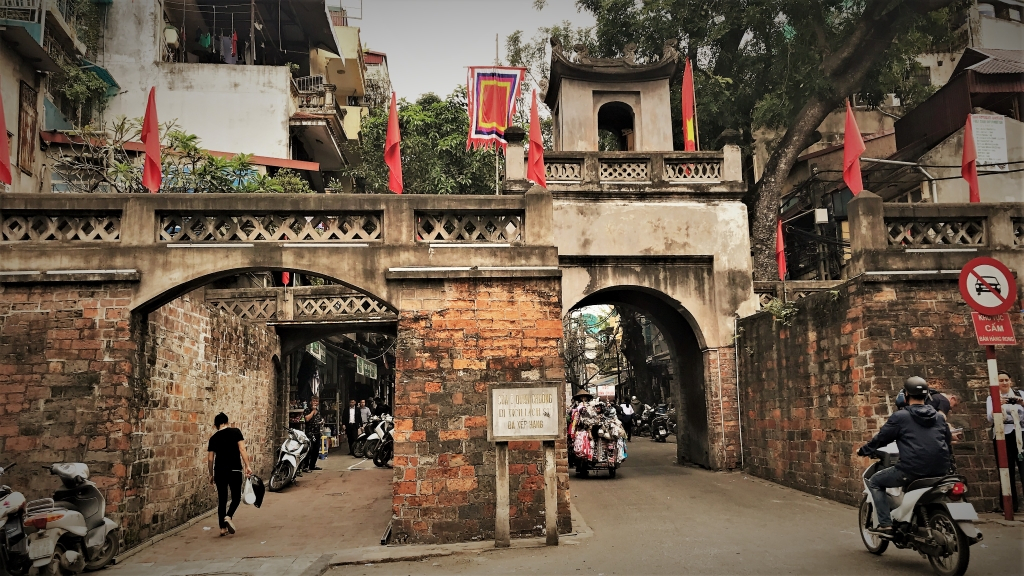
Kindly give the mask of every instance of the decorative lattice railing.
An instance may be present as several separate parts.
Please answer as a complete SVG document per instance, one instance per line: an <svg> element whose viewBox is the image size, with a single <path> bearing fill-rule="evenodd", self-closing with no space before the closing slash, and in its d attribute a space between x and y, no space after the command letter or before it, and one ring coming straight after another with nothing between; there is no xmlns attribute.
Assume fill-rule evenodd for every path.
<svg viewBox="0 0 1024 576"><path fill-rule="evenodd" d="M159 213L159 242L376 242L382 240L382 213L350 213L316 214L288 213L256 214Z"/></svg>
<svg viewBox="0 0 1024 576"><path fill-rule="evenodd" d="M470 213L455 211L445 211L443 212L416 212L417 232L417 240L422 242L443 243L511 243L524 241L524 212L483 213Z"/></svg>
<svg viewBox="0 0 1024 576"><path fill-rule="evenodd" d="M545 163L546 179L553 182L577 182L583 180L583 158L578 159L564 160L553 160Z"/></svg>
<svg viewBox="0 0 1024 576"><path fill-rule="evenodd" d="M622 182L645 182L650 181L650 165L649 161L645 159L629 160L606 160L602 159L600 162L599 174L602 181Z"/></svg>
<svg viewBox="0 0 1024 576"><path fill-rule="evenodd" d="M758 298L762 309L774 300L779 299L786 301L795 301L817 293L836 290L843 282L835 281L803 281L775 282L754 282L754 291Z"/></svg>
<svg viewBox="0 0 1024 576"><path fill-rule="evenodd" d="M208 304L217 309L250 321L266 321L275 319L277 315L277 298L257 297L219 298L208 296L206 300Z"/></svg>
<svg viewBox="0 0 1024 576"><path fill-rule="evenodd" d="M1014 246L1024 246L1024 218L1016 218L1012 220L1012 224L1014 237Z"/></svg>
<svg viewBox="0 0 1024 576"><path fill-rule="evenodd" d="M964 218L955 220L915 219L885 219L889 245L907 248L922 248L957 245L964 246L986 246L986 218Z"/></svg>
<svg viewBox="0 0 1024 576"><path fill-rule="evenodd" d="M66 214L52 215L36 213L5 212L0 223L0 241L9 242L45 242L49 241L68 242L119 242L121 237L121 217L120 212L89 214Z"/></svg>
<svg viewBox="0 0 1024 576"><path fill-rule="evenodd" d="M719 181L722 177L722 159L715 159L694 161L666 158L665 163L665 177L668 182L706 181Z"/></svg>
<svg viewBox="0 0 1024 576"><path fill-rule="evenodd" d="M340 296L295 296L294 301L294 319L315 319L366 316L388 316L394 314L383 303L371 297L360 294L353 294Z"/></svg>

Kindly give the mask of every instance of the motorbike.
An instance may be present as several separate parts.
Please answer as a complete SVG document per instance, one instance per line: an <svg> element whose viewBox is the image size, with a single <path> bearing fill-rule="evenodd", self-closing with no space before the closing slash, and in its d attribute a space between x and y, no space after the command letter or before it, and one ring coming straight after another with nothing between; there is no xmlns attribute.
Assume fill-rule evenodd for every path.
<svg viewBox="0 0 1024 576"><path fill-rule="evenodd" d="M659 442L666 442L671 428L671 424L666 405L658 405L654 412L653 416L651 420L650 431L652 440Z"/></svg>
<svg viewBox="0 0 1024 576"><path fill-rule="evenodd" d="M29 554L26 535L23 523L26 512L26 499L20 492L16 492L6 485L2 485L0 489L0 520L4 529L0 535L0 574L14 574L18 575L26 573L32 564ZM15 462L4 468L0 468L0 476L14 467Z"/></svg>
<svg viewBox="0 0 1024 576"><path fill-rule="evenodd" d="M382 427L383 436L376 450L373 460L376 467L386 467L388 462L393 458L394 446L393 430L394 428L393 421L389 416Z"/></svg>
<svg viewBox="0 0 1024 576"><path fill-rule="evenodd" d="M89 469L84 463L56 463L44 468L60 479L62 485L51 498L31 501L25 504L23 526L30 565L14 562L6 566L7 571L17 576L31 573L33 567L43 574L71 574L102 569L112 562L119 549L118 524L105 516L106 504L104 497L95 484L89 481ZM5 533L16 532L9 517L5 526Z"/></svg>
<svg viewBox="0 0 1024 576"><path fill-rule="evenodd" d="M372 416L370 420L362 425L362 430L353 445L353 455L357 458L364 458L366 455L366 447L367 441L373 432L380 420L380 416Z"/></svg>
<svg viewBox="0 0 1024 576"><path fill-rule="evenodd" d="M967 571L970 555L970 546L983 540L983 535L974 524L978 517L973 505L964 500L969 489L964 478L954 474L937 477L919 478L900 488L891 488L886 491L892 510L893 530L892 535L876 532L877 517L867 483L873 474L898 462L898 450L894 443L875 451L873 456L878 459L864 471L862 478L865 488L859 511L859 531L865 546L872 554L881 555L892 542L898 549L909 548L927 557L935 573L941 576L961 576Z"/></svg>
<svg viewBox="0 0 1024 576"><path fill-rule="evenodd" d="M650 405L644 404L642 411L637 417L634 423L634 430L633 432L635 436L644 435L648 434L650 431L651 420L653 419L654 410Z"/></svg>
<svg viewBox="0 0 1024 576"><path fill-rule="evenodd" d="M278 492L295 480L299 465L307 456L310 449L310 440L302 431L292 428L288 428L288 437L276 452L274 460L275 462L268 487L271 492Z"/></svg>
<svg viewBox="0 0 1024 576"><path fill-rule="evenodd" d="M385 433L388 427L393 427L393 417L385 414L380 419L374 429L373 433L368 436L365 444L364 457L370 459L374 458L381 443L385 436Z"/></svg>

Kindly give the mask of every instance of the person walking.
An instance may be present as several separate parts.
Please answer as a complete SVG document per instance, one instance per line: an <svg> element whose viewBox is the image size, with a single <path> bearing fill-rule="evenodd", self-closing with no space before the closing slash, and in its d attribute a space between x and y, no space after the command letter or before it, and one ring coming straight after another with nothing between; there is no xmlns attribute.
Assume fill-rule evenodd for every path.
<svg viewBox="0 0 1024 576"><path fill-rule="evenodd" d="M359 408L362 418L363 423L369 422L372 416L372 412L371 408L367 406L365 399L359 401Z"/></svg>
<svg viewBox="0 0 1024 576"><path fill-rule="evenodd" d="M305 461L304 467L307 472L311 472L315 470L323 470L316 465L320 453L322 442L322 431L324 420L319 410L319 396L315 395L311 397L309 409L308 407L303 413L302 417L305 422L306 429L306 433L311 443L310 448ZM299 467L303 467L301 462Z"/></svg>
<svg viewBox="0 0 1024 576"><path fill-rule="evenodd" d="M360 425L363 423L361 410L357 407L355 399L350 399L348 409L344 410L342 414L342 423L345 429L346 436L349 447L349 455L354 455L353 447L356 440L358 438Z"/></svg>
<svg viewBox="0 0 1024 576"><path fill-rule="evenodd" d="M1019 511L1019 504L1017 488L1017 480L1019 477L1024 489L1024 460L1021 453L1022 447L1022 426L1024 426L1024 395L1013 387L1014 383L1009 373L1001 370L998 374L998 380L1003 418L1010 487L1014 513ZM986 399L987 419L993 426L991 433L993 440L994 454L996 445L992 400L990 396ZM1003 512L1001 499L996 512Z"/></svg>
<svg viewBox="0 0 1024 576"><path fill-rule="evenodd" d="M228 427L229 419L223 412L215 415L214 424L217 430L211 437L208 443L208 466L210 474L210 482L216 486L218 493L218 516L221 536L236 533L236 528L232 518L240 504L243 480L252 473L249 456L246 450L243 435L238 428ZM229 488L231 493L231 506L227 508Z"/></svg>
<svg viewBox="0 0 1024 576"><path fill-rule="evenodd" d="M626 432L626 436L627 442L631 442L631 438L633 429L633 422L635 415L632 405L629 403L624 403L620 405L619 418Z"/></svg>

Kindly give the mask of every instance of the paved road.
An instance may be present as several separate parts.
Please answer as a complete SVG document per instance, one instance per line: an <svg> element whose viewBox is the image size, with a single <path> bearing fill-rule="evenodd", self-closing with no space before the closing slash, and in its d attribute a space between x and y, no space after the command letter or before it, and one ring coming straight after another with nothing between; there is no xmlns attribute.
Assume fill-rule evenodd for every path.
<svg viewBox="0 0 1024 576"><path fill-rule="evenodd" d="M875 574L932 575L928 562L912 551L891 549L879 558L866 552L856 532L857 514L855 509L737 473L717 473L674 465L674 444L655 444L646 439L635 439L617 478L571 479L573 502L594 534L575 545L536 549L492 551L407 562L332 567L330 575L492 574L718 574L727 575L810 574ZM1024 560L1024 530L987 523L982 526L985 542L973 547L970 574L1018 574Z"/></svg>

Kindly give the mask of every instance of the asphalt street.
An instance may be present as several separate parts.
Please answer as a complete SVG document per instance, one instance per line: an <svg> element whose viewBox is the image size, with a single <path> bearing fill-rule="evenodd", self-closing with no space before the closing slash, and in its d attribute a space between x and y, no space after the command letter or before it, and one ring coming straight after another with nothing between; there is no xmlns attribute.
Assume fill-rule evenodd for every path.
<svg viewBox="0 0 1024 576"><path fill-rule="evenodd" d="M658 444L638 437L629 446L629 457L614 480L602 475L585 479L571 478L572 501L594 535L554 548L474 552L416 561L339 566L330 569L331 575L496 574L713 574L717 575L846 574L932 575L928 561L912 551L891 548L879 558L866 552L857 533L857 510L739 473L718 473L674 464L675 444ZM968 574L1017 574L1024 565L1024 528L987 523L980 525L986 540L971 548L972 558Z"/></svg>

